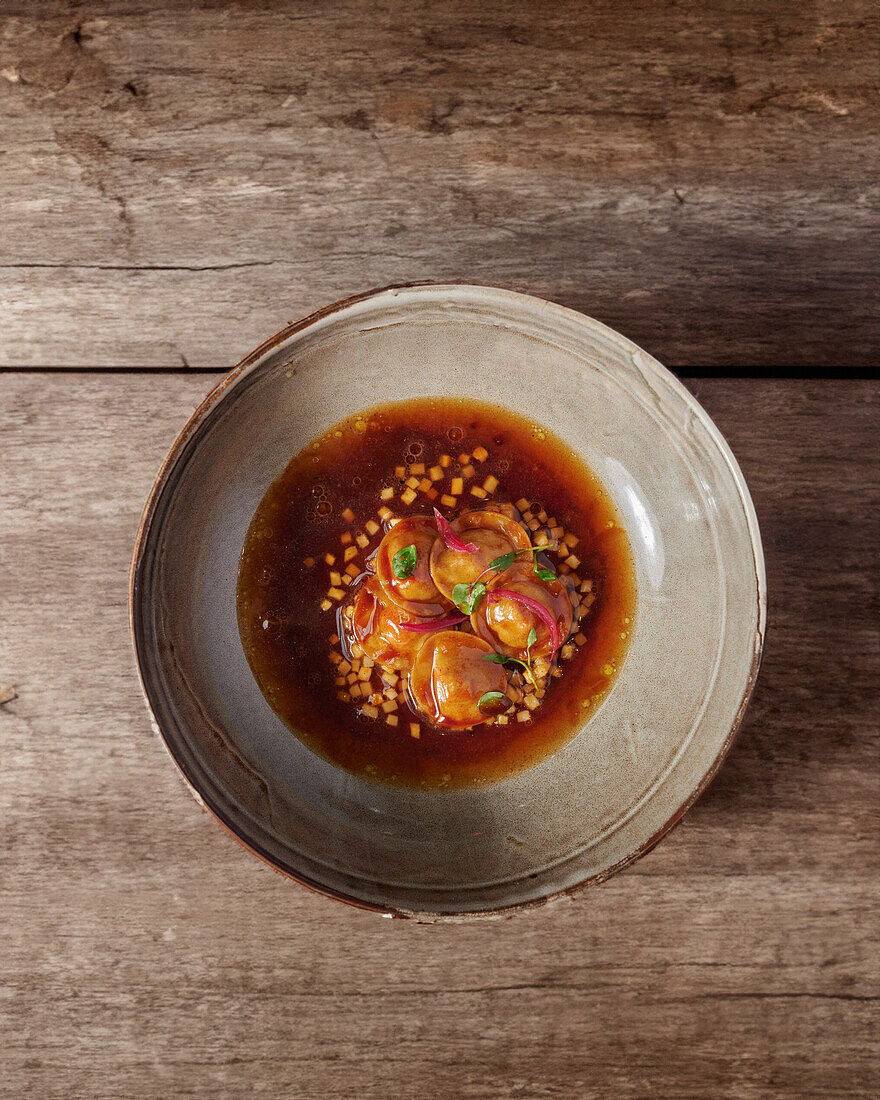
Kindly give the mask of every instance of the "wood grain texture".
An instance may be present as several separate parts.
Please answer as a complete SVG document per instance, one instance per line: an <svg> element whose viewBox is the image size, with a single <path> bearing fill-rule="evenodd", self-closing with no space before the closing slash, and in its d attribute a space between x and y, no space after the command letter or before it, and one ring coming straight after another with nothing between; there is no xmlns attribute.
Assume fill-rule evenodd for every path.
<svg viewBox="0 0 880 1100"><path fill-rule="evenodd" d="M140 509L165 449L208 385L203 377L0 374L0 625L0 682L15 685L19 696L0 709L0 1095L12 1097L265 1097L638 1098L868 1097L878 1095L878 671L876 551L880 510L876 443L877 387L870 384L701 381L694 388L734 448L752 488L765 540L771 603L766 657L754 702L734 752L706 796L656 852L599 888L531 914L485 924L428 927L379 919L315 896L273 875L197 810L148 724L129 647L126 606L128 563Z"/></svg>
<svg viewBox="0 0 880 1100"><path fill-rule="evenodd" d="M4 0L0 13L0 364L20 365L228 366L285 323L336 299L387 283L415 280L479 282L530 291L575 307L621 330L670 365L876 365L878 268L871 236L879 230L876 49L879 10L871 0L699 0L518 4L508 0L320 4L297 0L159 1L146 5L110 0Z"/></svg>

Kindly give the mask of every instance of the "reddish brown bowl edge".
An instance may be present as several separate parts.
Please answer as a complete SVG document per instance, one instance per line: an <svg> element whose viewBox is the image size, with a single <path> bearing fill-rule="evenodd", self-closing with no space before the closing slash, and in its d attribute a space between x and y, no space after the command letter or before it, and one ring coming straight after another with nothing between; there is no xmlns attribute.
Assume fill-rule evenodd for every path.
<svg viewBox="0 0 880 1100"><path fill-rule="evenodd" d="M757 682L763 657L767 614L765 581L763 594L759 574L754 575L757 619L752 660L746 684L730 730L705 776L688 798L657 832L632 853L617 863L564 889L539 898L493 909L457 912L418 912L372 903L333 889L283 864L242 835L236 826L195 787L168 742L153 709L143 673L136 629L136 584L156 506L170 475L190 438L225 392L243 371L294 334L352 305L388 291L435 285L471 285L464 282L448 281L438 284L424 280L383 286L336 301L285 327L242 358L206 395L177 435L159 469L143 509L135 541L129 577L129 625L140 685L152 724L194 799L245 849L278 874L322 896L342 902L350 907L393 918L414 920L418 923L454 923L479 919L500 918L539 908L601 883L630 866L647 854L676 827L711 785L728 756L741 728Z"/></svg>

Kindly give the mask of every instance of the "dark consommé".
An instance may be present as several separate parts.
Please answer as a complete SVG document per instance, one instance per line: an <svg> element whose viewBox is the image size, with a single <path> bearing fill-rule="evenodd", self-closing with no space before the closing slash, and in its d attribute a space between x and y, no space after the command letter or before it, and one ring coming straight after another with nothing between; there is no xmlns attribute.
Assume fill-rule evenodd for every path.
<svg viewBox="0 0 880 1100"><path fill-rule="evenodd" d="M296 455L266 493L249 526L240 562L237 599L239 627L244 650L260 689L279 717L310 749L345 769L371 778L409 786L438 787L470 786L496 781L532 765L565 743L608 693L622 665L633 629L636 592L630 542L600 481L565 444L545 428L499 408L468 400L438 398L408 401L369 409L333 427ZM412 710L402 692L391 713L351 697L338 665L346 656L342 611L393 518L430 514L435 505L450 517L494 502L511 503L537 542L549 521L577 546L563 546L566 561L550 549L540 560L572 581L582 616L556 658L539 708L470 729L440 729Z"/></svg>

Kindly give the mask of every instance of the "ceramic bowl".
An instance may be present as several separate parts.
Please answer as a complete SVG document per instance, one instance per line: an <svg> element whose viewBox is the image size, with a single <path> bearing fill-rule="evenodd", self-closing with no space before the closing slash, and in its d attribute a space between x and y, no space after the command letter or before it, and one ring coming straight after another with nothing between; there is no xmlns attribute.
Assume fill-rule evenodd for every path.
<svg viewBox="0 0 880 1100"><path fill-rule="evenodd" d="M283 873L328 895L392 915L438 920L526 907L607 877L650 849L705 790L731 746L755 682L763 643L766 597L762 549L753 505L738 465L721 435L692 395L659 363L622 336L587 316L534 297L478 286L425 285L385 289L337 304L285 329L252 353L207 396L172 447L147 502L134 553L130 611L140 675L154 724L194 794L243 844ZM579 452L608 488L630 536L635 556L639 595L630 652L611 693L568 744L532 769L479 789L420 791L388 786L346 773L314 754L287 730L262 696L243 653L236 624L236 569L247 526L263 495L294 453L329 426L366 406L424 395L463 395L497 403L550 427Z"/></svg>

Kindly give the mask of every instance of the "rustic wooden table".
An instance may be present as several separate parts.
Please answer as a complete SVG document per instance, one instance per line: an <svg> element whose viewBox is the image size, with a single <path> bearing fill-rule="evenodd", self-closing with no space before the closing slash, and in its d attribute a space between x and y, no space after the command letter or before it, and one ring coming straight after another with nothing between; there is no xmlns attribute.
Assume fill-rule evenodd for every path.
<svg viewBox="0 0 880 1100"><path fill-rule="evenodd" d="M541 294L594 315L643 344L670 367L876 364L878 275L877 35L879 10L873 0L629 0L530 4L504 0L324 4L299 0L155 0L147 5L111 0L3 0L0 4L0 194L3 200L0 248L4 309L0 365L227 366L288 320L364 288L411 280L483 282Z"/></svg>
<svg viewBox="0 0 880 1100"><path fill-rule="evenodd" d="M796 365L856 371L876 363L876 147L872 145L877 10L869 3L655 3L518 5L508 0L419 4L158 1L150 4L3 1L0 10L0 643L0 685L18 693L0 709L0 1096L45 1097L848 1097L880 1094L878 869L878 388L872 381L704 377ZM217 377L184 368L227 365L284 322L356 289L413 278L478 280L537 292L599 316L677 368L730 441L752 489L764 537L771 605L766 655L753 705L733 753L707 795L656 852L603 886L525 916L474 925L427 927L385 920L320 899L268 872L196 809L148 724L127 639L127 569L141 505L172 436Z"/></svg>

